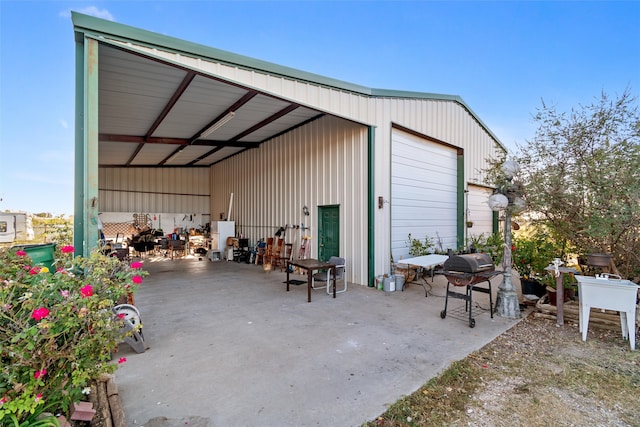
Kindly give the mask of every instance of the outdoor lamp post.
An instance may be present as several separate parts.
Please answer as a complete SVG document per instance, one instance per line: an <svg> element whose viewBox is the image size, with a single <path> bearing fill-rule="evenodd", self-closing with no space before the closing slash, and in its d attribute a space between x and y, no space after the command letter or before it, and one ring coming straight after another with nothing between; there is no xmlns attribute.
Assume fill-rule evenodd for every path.
<svg viewBox="0 0 640 427"><path fill-rule="evenodd" d="M504 272L503 277L503 281L498 289L496 303L496 310L499 316L510 318L520 318L520 308L517 293L511 281L512 271L511 267L512 261L511 218L511 214L519 212L524 208L524 201L520 196L520 185L513 182L513 178L519 171L519 166L517 162L510 160L504 162L501 167L505 179L505 183L497 188L495 193L489 197L488 203L490 208L495 212L505 211L505 220L504 235L505 245L503 255Z"/></svg>

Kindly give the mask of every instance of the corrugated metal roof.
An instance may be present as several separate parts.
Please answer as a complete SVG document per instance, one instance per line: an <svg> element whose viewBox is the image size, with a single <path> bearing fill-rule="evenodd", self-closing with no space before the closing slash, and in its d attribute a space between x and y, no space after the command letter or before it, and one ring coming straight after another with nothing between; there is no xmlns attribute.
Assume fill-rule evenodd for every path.
<svg viewBox="0 0 640 427"><path fill-rule="evenodd" d="M499 140L459 96L370 88L267 62L113 22L73 12L72 16L77 39L82 36L94 38L100 43L99 69L100 89L99 121L100 143L99 161L101 166L208 166L263 142L332 111L326 108L322 96L337 96L345 99L331 100L329 104L349 105L364 111L368 110L366 98L386 98L447 101L462 106L499 145ZM234 117L209 136L200 136L202 132L227 116L232 111ZM287 93L306 91L306 96L282 98ZM331 88L331 93L316 92L320 87ZM309 103L292 102L291 99L308 99ZM247 71L254 83L253 87L244 82L248 82ZM363 119L361 123L376 124ZM236 73L231 77L224 73Z"/></svg>

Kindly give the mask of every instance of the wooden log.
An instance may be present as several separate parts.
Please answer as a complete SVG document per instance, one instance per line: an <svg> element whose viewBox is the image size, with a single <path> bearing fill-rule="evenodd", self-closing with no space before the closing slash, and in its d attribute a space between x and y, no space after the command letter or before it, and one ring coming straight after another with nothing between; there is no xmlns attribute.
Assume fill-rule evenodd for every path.
<svg viewBox="0 0 640 427"><path fill-rule="evenodd" d="M617 312L603 312L597 308L591 308L590 317L590 321L594 319L601 319L606 321L617 322L619 323L620 317ZM565 305L565 313L572 314L579 317L579 307L574 305L570 306ZM536 308L542 311L556 314L555 313L554 306L544 304Z"/></svg>
<svg viewBox="0 0 640 427"><path fill-rule="evenodd" d="M615 315L611 314L595 312L593 308L590 314L589 322L602 322L607 323L620 324L620 319L619 315ZM572 311L565 311L565 315L573 319L579 319L579 310L574 310L576 311L570 310ZM545 307L541 307L538 311L548 314L556 315L555 310L549 309Z"/></svg>
<svg viewBox="0 0 640 427"><path fill-rule="evenodd" d="M589 325L598 328L615 330L621 328L620 323L620 317L618 313L614 311L606 310L603 314L602 309L592 308L590 314ZM566 319L579 324L579 305L574 302L570 302L564 305L564 313ZM556 319L556 307L552 305L539 302L536 305L536 309L538 313L543 314L551 318Z"/></svg>
<svg viewBox="0 0 640 427"><path fill-rule="evenodd" d="M594 322L593 324L590 320L589 325L590 329L592 326L598 329L617 331L621 329L619 324L616 325L599 323ZM556 321L556 316L551 314L543 313L539 312L535 312L534 317L538 318L542 318Z"/></svg>
<svg viewBox="0 0 640 427"><path fill-rule="evenodd" d="M107 397L110 397L114 395L118 394L118 390L117 385L113 376L109 376L106 380L106 383Z"/></svg>
<svg viewBox="0 0 640 427"><path fill-rule="evenodd" d="M125 414L122 405L118 392L117 385L114 378L112 376L107 382L107 395L111 412L111 416L113 424L113 427L127 427L127 423Z"/></svg>
<svg viewBox="0 0 640 427"><path fill-rule="evenodd" d="M111 416L110 406L108 401L106 389L106 385L104 381L97 381L96 390L97 388L97 396L98 406L100 413L100 417L104 422L103 427L113 427Z"/></svg>
<svg viewBox="0 0 640 427"><path fill-rule="evenodd" d="M126 417L120 401L119 395L114 395L108 398L111 411L111 415L112 419L113 427L127 427Z"/></svg>
<svg viewBox="0 0 640 427"><path fill-rule="evenodd" d="M595 319L601 319L606 321L619 323L620 319L620 315L617 311L605 310L591 307L590 322ZM578 304L574 302L569 302L564 305L564 312L578 316L580 308ZM556 312L556 307L552 305L538 302L536 305L536 309L540 311L555 314Z"/></svg>

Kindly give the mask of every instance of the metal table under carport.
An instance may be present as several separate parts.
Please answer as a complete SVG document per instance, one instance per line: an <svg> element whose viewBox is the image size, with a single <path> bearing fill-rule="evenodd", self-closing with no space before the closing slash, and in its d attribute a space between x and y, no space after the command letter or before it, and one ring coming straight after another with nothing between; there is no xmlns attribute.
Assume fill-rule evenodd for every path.
<svg viewBox="0 0 640 427"><path fill-rule="evenodd" d="M417 282L422 286L425 291L425 297L428 297L428 291L426 287L426 283L422 275L425 272L431 271L431 278L433 282L435 268L442 265L449 257L446 255L430 254L411 258L399 260L396 264L408 265L407 266L409 270L413 267L417 267L416 278L417 280L419 272L421 275L422 282ZM404 291L405 282L400 290Z"/></svg>

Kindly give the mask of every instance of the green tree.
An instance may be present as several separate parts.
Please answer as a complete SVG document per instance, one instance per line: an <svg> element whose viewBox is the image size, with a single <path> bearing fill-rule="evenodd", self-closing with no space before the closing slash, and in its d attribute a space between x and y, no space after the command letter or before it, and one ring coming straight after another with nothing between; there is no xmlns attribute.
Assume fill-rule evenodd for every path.
<svg viewBox="0 0 640 427"><path fill-rule="evenodd" d="M628 89L614 100L604 93L590 105L574 108L568 114L544 103L534 116L538 129L533 139L518 147L518 161L522 167L523 191L532 220L545 226L555 238L568 242L576 253L603 252L612 253L617 267L623 276L630 277L640 274L640 116L636 99Z"/></svg>

